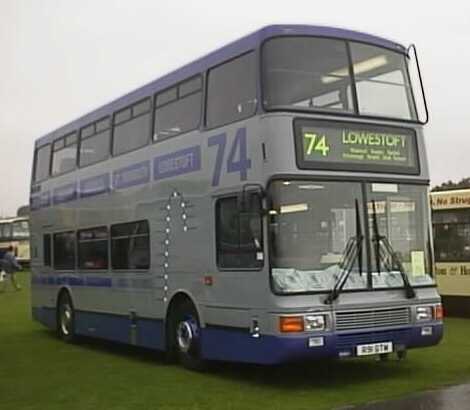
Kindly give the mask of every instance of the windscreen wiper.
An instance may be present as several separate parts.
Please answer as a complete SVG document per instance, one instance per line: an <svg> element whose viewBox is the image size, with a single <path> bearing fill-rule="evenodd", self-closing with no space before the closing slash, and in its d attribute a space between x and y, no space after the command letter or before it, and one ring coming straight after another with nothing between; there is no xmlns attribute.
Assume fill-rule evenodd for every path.
<svg viewBox="0 0 470 410"><path fill-rule="evenodd" d="M385 268L390 272L394 270L398 270L403 281L405 289L406 297L410 299L415 297L416 293L409 281L408 275L405 272L402 262L393 248L388 238L384 235L380 235L378 226L375 200L372 200L373 229L374 233L373 241L375 246L375 258L378 274L380 274L380 265L382 261ZM388 261L387 254L391 260L391 265Z"/></svg>
<svg viewBox="0 0 470 410"><path fill-rule="evenodd" d="M346 283L355 263L357 257L358 260L359 272L362 275L362 247L363 237L360 217L358 199L355 200L356 224L356 235L350 238L347 243L341 260L339 266L341 270L338 280L337 280L333 289L324 300L324 304L330 304L337 299Z"/></svg>

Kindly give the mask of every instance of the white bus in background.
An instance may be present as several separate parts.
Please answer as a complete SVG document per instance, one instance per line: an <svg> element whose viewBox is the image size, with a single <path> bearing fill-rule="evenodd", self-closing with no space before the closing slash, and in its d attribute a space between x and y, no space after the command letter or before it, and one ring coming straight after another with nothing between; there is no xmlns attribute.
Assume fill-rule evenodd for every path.
<svg viewBox="0 0 470 410"><path fill-rule="evenodd" d="M453 316L470 317L470 189L459 189L434 192L430 194L431 199L434 242L434 251L436 263L436 277L439 289L442 296L446 314Z"/></svg>
<svg viewBox="0 0 470 410"><path fill-rule="evenodd" d="M29 231L29 219L26 217L14 217L10 218L6 218L0 219L0 258L2 258L4 253L8 251L9 246L13 246L14 252L19 263L24 266L29 266L30 260L30 247L29 242L30 238Z"/></svg>

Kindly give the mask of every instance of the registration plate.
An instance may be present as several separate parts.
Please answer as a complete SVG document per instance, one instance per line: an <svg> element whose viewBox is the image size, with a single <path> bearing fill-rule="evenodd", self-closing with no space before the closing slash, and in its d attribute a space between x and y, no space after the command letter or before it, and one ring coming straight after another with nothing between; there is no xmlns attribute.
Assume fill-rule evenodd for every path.
<svg viewBox="0 0 470 410"><path fill-rule="evenodd" d="M357 355L360 356L372 355L389 353L393 352L393 346L392 342L381 342L383 343L378 343L362 345L358 345L357 348Z"/></svg>

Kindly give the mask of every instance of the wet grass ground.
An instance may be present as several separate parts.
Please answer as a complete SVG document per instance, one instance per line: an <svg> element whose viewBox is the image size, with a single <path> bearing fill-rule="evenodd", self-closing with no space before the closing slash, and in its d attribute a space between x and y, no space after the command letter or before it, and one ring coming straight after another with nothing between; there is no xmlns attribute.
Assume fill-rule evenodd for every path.
<svg viewBox="0 0 470 410"><path fill-rule="evenodd" d="M267 409L271 410L290 409L321 410L396 397L409 393L470 380L470 321L447 318L444 341L436 347L410 351L406 361L377 362L371 359L318 362L278 367L267 367L232 364L218 364L207 373L199 374L165 363L163 356L156 352L87 339L76 345L67 345L58 340L54 333L31 320L28 273L19 274L23 289L17 293L10 288L0 296L0 410L109 409L145 409L172 410L179 409L206 410Z"/></svg>

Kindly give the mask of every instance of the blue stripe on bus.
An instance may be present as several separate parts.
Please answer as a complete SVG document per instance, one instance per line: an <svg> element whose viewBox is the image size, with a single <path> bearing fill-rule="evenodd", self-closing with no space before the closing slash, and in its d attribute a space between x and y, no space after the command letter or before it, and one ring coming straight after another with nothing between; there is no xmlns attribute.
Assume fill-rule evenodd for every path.
<svg viewBox="0 0 470 410"><path fill-rule="evenodd" d="M124 278L92 276L79 276L82 274L75 274L74 276L57 274L50 275L40 274L32 275L32 283L36 285L65 285L74 286L97 287L110 287L136 289L150 289L154 287L154 282L152 278Z"/></svg>
<svg viewBox="0 0 470 410"><path fill-rule="evenodd" d="M43 275L33 275L32 280L32 284L45 285L66 285L75 286L98 287L112 287L112 278L108 277L84 276L85 277L76 276L50 275Z"/></svg>
<svg viewBox="0 0 470 410"><path fill-rule="evenodd" d="M113 189L120 189L143 184L150 182L150 161L144 161L139 163L128 166L117 170L113 172Z"/></svg>
<svg viewBox="0 0 470 410"><path fill-rule="evenodd" d="M164 323L162 319L141 318L137 317L133 323L129 316L109 313L99 313L88 311L77 310L75 313L75 330L77 334L105 339L123 343L131 344L131 325L135 323L135 345L160 350L165 349L165 342Z"/></svg>
<svg viewBox="0 0 470 410"><path fill-rule="evenodd" d="M92 277L86 277L85 282L85 286L96 287L112 287L112 278Z"/></svg>
<svg viewBox="0 0 470 410"><path fill-rule="evenodd" d="M49 307L32 307L32 315L33 319L44 325L49 328L55 330L56 328L56 309Z"/></svg>
<svg viewBox="0 0 470 410"><path fill-rule="evenodd" d="M36 195L31 197L30 202L31 210L35 210L47 207L49 207L51 203L50 192L46 191L48 192L41 193L40 195Z"/></svg>
<svg viewBox="0 0 470 410"><path fill-rule="evenodd" d="M309 336L284 336L262 335L258 338L253 338L247 330L233 330L209 327L203 328L201 333L201 348L203 357L207 359L264 364L278 364L286 362L332 357L330 358L338 358L341 352L348 352L350 357L355 357L357 344L365 343L392 342L394 346L402 344L407 348L422 347L436 345L443 337L443 326L439 324L432 324L433 331L431 336L421 336L421 326L416 326L385 331L353 333L345 335L331 334L314 334L324 338L324 346L308 347Z"/></svg>
<svg viewBox="0 0 470 410"><path fill-rule="evenodd" d="M57 188L53 190L53 201L54 205L68 202L73 201L77 199L77 183L73 182L62 186Z"/></svg>
<svg viewBox="0 0 470 410"><path fill-rule="evenodd" d="M262 335L258 338L253 338L247 330L221 328L209 326L201 329L201 353L205 359L267 364L278 364L284 362L332 357L339 357L340 353L348 353L352 358L356 353L356 345L364 343L392 342L394 346L401 345L407 348L422 347L436 345L443 337L443 324L428 324L433 330L432 335L426 336L421 335L421 325L382 331L341 334L324 333L314 335L324 337L323 346L309 347L308 342L311 335L287 336ZM131 343L131 324L136 325L136 345L161 350L165 350L165 328L163 319L136 318L134 322L126 315L121 315L76 310L75 315L75 328L77 334L96 337L126 343ZM32 314L33 318L50 328L55 329L56 325L56 312L54 307L32 307Z"/></svg>
<svg viewBox="0 0 470 410"><path fill-rule="evenodd" d="M85 179L80 181L80 198L85 198L102 194L110 192L110 176L107 172L106 174L104 174Z"/></svg>
<svg viewBox="0 0 470 410"><path fill-rule="evenodd" d="M136 327L136 335L135 344L138 346L160 350L165 350L165 327L162 319L144 318L137 317L133 323L129 316L107 313L99 313L87 311L76 310L74 316L76 334L100 338L129 344L132 342L131 337L131 325L134 323ZM52 307L46 307L32 307L32 314L33 319L52 329L56 329L56 309Z"/></svg>
<svg viewBox="0 0 470 410"><path fill-rule="evenodd" d="M201 147L198 145L155 157L153 161L154 179L157 180L176 176L198 171L202 169L201 158ZM59 204L90 197L111 192L111 175L107 173L88 178L61 186L53 190L53 204ZM112 184L114 189L123 189L138 185L149 183L151 179L151 174L150 161L146 160L135 164L130 165L112 172ZM35 195L30 197L31 210L34 211L51 206L50 192L45 192L39 195Z"/></svg>
<svg viewBox="0 0 470 410"><path fill-rule="evenodd" d="M155 157L153 162L154 176L154 180L162 179L181 175L201 170L201 147L198 145L183 149L167 154Z"/></svg>

